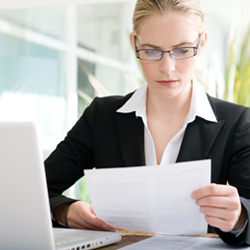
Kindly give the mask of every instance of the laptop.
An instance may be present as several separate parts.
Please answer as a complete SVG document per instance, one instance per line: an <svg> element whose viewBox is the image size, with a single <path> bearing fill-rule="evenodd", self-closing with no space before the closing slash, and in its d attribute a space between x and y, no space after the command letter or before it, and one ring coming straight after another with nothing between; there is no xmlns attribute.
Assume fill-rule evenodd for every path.
<svg viewBox="0 0 250 250"><path fill-rule="evenodd" d="M121 233L87 230L68 229L52 228L51 218L44 165L42 158L42 153L39 147L38 137L36 125L31 122L0 122L0 183L1 197L0 220L1 229L0 238L0 249L9 250L17 249L20 250L71 250L94 249L120 241L121 237Z"/></svg>

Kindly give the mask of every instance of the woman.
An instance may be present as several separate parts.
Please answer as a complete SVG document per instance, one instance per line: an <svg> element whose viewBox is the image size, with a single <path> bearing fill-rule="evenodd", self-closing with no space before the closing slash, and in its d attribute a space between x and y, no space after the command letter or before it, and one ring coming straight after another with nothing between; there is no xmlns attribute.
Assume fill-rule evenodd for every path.
<svg viewBox="0 0 250 250"><path fill-rule="evenodd" d="M112 227L96 217L93 207L85 202L71 200L60 194L83 175L83 169L90 169L94 167L115 167L166 164L183 161L206 159L212 159L212 184L208 186L195 191L192 196L209 225L209 232L216 232L226 242L230 244L250 244L250 232L248 220L250 208L250 112L248 108L225 102L211 97L206 94L195 77L195 68L197 60L204 48L207 40L207 33L202 29L203 17L198 0L138 0L134 12L133 23L134 27L130 37L131 43L140 62L146 82L137 91L126 96L115 96L95 99L63 141L45 162L50 199L54 220L70 227L115 231ZM231 184L226 185L227 181Z"/></svg>

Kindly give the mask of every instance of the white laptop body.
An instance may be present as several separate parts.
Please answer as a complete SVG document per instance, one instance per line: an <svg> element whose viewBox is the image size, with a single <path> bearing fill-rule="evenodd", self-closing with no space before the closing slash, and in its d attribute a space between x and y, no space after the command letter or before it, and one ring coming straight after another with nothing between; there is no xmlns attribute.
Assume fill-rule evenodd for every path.
<svg viewBox="0 0 250 250"><path fill-rule="evenodd" d="M121 240L121 234L117 233L86 230L62 229L53 229L52 227L45 173L41 151L39 147L37 132L36 127L33 122L0 122L0 184L1 198L0 221L0 249L7 250L50 250L61 249L72 250L93 249L114 243ZM57 244L55 243L54 238L57 238Z"/></svg>

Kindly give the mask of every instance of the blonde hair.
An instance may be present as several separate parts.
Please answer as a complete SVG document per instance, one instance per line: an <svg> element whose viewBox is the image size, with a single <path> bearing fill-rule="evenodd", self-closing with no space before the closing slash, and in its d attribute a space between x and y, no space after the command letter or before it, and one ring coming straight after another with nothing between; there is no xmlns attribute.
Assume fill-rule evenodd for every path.
<svg viewBox="0 0 250 250"><path fill-rule="evenodd" d="M182 14L188 16L192 22L198 33L201 33L203 30L204 15L201 9L200 2L199 0L137 0L135 7L133 18L133 34L138 37L140 30L141 22L148 17L156 15L161 15L165 14L169 12L174 12ZM198 80L200 82L204 85L206 85L202 72L196 69L195 72L195 76Z"/></svg>
<svg viewBox="0 0 250 250"><path fill-rule="evenodd" d="M143 20L148 17L156 15L161 15L171 11L189 16L191 18L199 33L202 32L203 28L204 16L200 4L199 0L137 0L134 12L133 19L133 31L134 35L139 35L140 26Z"/></svg>

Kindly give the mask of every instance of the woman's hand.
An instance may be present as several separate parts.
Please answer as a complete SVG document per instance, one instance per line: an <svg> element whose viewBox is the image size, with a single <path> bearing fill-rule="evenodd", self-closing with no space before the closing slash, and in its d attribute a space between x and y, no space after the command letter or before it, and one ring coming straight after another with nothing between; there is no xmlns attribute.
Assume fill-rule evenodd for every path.
<svg viewBox="0 0 250 250"><path fill-rule="evenodd" d="M193 192L191 197L195 200L197 205L200 206L200 212L204 214L207 222L210 226L216 227L220 229L221 231L228 232L232 230L239 230L243 228L245 223L247 219L247 213L245 209L241 204L238 192L236 188L228 185L210 184L209 186L199 189Z"/></svg>
<svg viewBox="0 0 250 250"><path fill-rule="evenodd" d="M93 206L83 201L78 201L71 204L63 204L57 207L53 213L53 215L56 221L59 222L63 223L71 228L80 229L84 229L104 231L111 231L115 232L115 228L107 224L102 220L97 217L94 211Z"/></svg>

